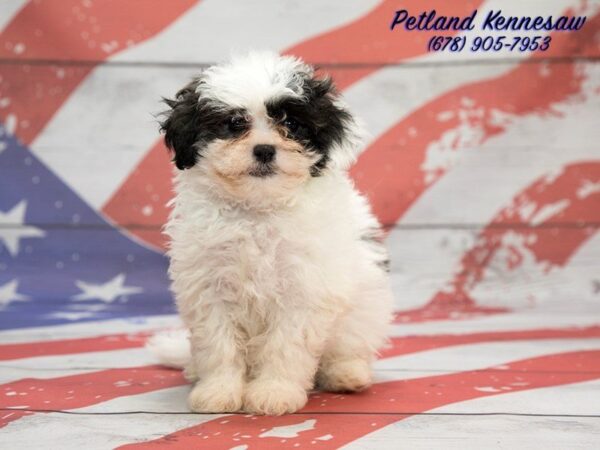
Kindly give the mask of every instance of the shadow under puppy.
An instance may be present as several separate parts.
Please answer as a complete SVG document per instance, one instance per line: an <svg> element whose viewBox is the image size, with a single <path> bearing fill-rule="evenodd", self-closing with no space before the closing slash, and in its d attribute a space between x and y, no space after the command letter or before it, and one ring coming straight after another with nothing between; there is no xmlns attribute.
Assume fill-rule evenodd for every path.
<svg viewBox="0 0 600 450"><path fill-rule="evenodd" d="M387 257L380 240L380 228L364 197L356 192L346 173L360 143L360 127L339 97L330 79L316 76L313 68L296 58L268 53L252 53L209 68L165 103L170 107L161 126L167 146L173 151L177 169L174 180L175 192L166 232L169 238L170 277L179 313L187 329L185 335L156 335L148 344L165 365L184 367L187 378L196 382L187 400L191 410L199 412L245 412L261 414L288 414L305 406L308 391L315 386L328 391L359 391L371 385L371 362L385 341L392 310L392 297L386 271Z"/></svg>

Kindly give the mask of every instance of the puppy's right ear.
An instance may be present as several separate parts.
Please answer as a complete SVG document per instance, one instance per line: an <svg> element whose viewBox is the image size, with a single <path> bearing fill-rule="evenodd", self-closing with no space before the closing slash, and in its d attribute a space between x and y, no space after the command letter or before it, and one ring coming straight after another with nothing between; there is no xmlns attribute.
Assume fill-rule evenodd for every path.
<svg viewBox="0 0 600 450"><path fill-rule="evenodd" d="M197 142L200 128L199 117L199 95L196 91L200 80L195 79L176 94L175 99L170 99L164 98L164 102L171 108L163 114L167 117L160 124L161 131L165 133L165 142L167 147L173 151L174 155L173 159L178 169L182 170L194 166L198 158L198 151L194 144Z"/></svg>

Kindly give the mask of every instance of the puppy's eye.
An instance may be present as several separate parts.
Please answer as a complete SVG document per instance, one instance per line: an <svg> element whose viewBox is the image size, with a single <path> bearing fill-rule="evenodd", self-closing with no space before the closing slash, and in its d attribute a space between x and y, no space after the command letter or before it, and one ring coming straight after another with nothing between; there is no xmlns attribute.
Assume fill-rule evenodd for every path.
<svg viewBox="0 0 600 450"><path fill-rule="evenodd" d="M232 131L239 131L244 130L247 126L248 122L246 118L242 116L233 116L228 120L227 124L228 128Z"/></svg>
<svg viewBox="0 0 600 450"><path fill-rule="evenodd" d="M284 120L283 124L289 131L293 132L297 131L300 126L300 123L296 120L290 117L289 117Z"/></svg>

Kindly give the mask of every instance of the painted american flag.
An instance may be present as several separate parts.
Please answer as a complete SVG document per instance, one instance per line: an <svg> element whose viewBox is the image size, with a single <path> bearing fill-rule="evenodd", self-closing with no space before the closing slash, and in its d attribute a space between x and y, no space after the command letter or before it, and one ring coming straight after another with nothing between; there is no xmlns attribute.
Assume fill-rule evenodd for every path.
<svg viewBox="0 0 600 450"><path fill-rule="evenodd" d="M344 0L325 2L258 0L4 0L0 5L0 444L4 448L250 449L528 448L597 448L600 441L600 155L600 1L596 0ZM153 115L161 111L160 96L171 95L202 68L244 48L266 48L299 56L330 73L371 134L350 174L386 228L398 312L391 344L376 364L377 383L366 393L351 395L315 393L300 413L281 417L190 414L184 406L188 387L180 372L157 366L142 345L152 331L178 326L168 286L161 228L166 218L172 169ZM427 53L425 45L434 32L389 31L394 10L435 10L442 16L501 9L509 15L587 15L586 25L578 32L553 32L551 48L546 53Z"/></svg>

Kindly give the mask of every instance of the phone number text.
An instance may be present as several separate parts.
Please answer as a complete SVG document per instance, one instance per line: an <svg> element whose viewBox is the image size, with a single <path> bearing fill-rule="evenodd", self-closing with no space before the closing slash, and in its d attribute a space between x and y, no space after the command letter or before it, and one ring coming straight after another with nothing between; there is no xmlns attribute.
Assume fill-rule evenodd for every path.
<svg viewBox="0 0 600 450"><path fill-rule="evenodd" d="M473 38L466 36L457 36L453 37L447 36L434 36L429 40L427 49L431 52L461 52L466 48L473 52L481 51L484 52L497 52L503 50L523 52L528 51L544 51L548 50L551 42L551 36L535 36L531 37L527 36L506 36L478 36Z"/></svg>

